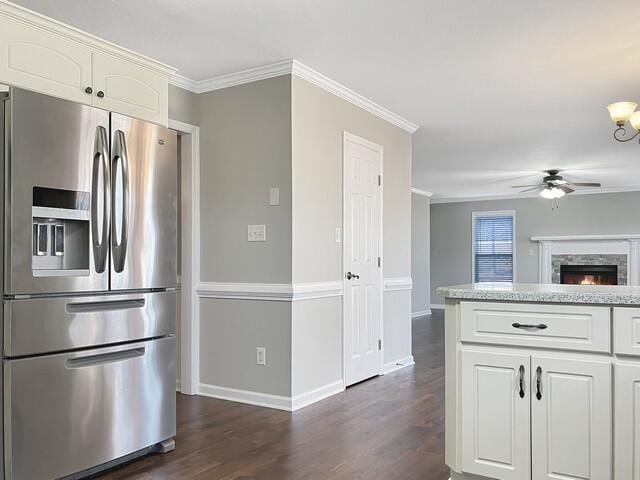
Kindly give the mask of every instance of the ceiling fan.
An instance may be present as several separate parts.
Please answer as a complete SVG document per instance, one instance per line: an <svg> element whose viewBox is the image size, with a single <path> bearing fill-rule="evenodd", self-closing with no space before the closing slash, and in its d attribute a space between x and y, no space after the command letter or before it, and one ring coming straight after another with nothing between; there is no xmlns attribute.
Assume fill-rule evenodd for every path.
<svg viewBox="0 0 640 480"><path fill-rule="evenodd" d="M517 193L523 193L536 190L540 190L539 194L544 198L549 199L558 199L567 194L574 192L576 187L586 187L597 188L601 187L601 183L593 182L571 182L566 180L559 174L561 170L555 169L552 169L544 171L549 175L543 176L542 183L534 185L522 185L512 186L512 188L525 188Z"/></svg>

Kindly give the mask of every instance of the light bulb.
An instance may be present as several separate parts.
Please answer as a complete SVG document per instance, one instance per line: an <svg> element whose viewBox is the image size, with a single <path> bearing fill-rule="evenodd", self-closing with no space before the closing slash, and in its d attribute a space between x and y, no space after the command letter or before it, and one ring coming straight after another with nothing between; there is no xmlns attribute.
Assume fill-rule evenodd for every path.
<svg viewBox="0 0 640 480"><path fill-rule="evenodd" d="M632 115L637 107L637 104L633 102L617 102L611 104L607 106L610 116L613 122L620 126L625 122L630 119Z"/></svg>

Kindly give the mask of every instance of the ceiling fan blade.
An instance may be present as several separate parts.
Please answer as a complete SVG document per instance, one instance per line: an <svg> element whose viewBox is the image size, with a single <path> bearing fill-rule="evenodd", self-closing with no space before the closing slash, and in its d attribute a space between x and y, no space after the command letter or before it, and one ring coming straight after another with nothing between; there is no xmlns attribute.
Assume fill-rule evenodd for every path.
<svg viewBox="0 0 640 480"><path fill-rule="evenodd" d="M537 185L532 188L528 188L524 190L519 191L518 193L522 193L529 192L531 191L540 189L540 190L545 186L543 185Z"/></svg>
<svg viewBox="0 0 640 480"><path fill-rule="evenodd" d="M535 185L521 185L511 186L511 188L521 188L538 187L542 187L546 185L547 184L537 184Z"/></svg>
<svg viewBox="0 0 640 480"><path fill-rule="evenodd" d="M567 194L574 192L575 190L571 188L566 185L563 184L561 185L556 186L563 191Z"/></svg>
<svg viewBox="0 0 640 480"><path fill-rule="evenodd" d="M570 182L570 185L574 186L583 187L601 187L601 183L593 182Z"/></svg>

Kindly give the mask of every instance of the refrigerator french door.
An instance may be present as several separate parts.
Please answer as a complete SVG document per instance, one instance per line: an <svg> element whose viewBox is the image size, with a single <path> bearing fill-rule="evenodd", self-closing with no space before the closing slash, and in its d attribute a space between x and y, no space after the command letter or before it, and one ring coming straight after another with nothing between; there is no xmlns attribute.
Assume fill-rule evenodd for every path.
<svg viewBox="0 0 640 480"><path fill-rule="evenodd" d="M3 164L3 267L2 349L3 472L5 480L41 480L74 475L149 449L175 435L177 207L177 133L165 128L86 106L19 89L10 89L8 98L2 99L1 141Z"/></svg>
<svg viewBox="0 0 640 480"><path fill-rule="evenodd" d="M6 165L5 241L8 247L5 257L5 295L22 295L119 290L171 288L176 286L177 240L177 137L174 131L135 119L39 94L15 89L9 104L10 161Z"/></svg>

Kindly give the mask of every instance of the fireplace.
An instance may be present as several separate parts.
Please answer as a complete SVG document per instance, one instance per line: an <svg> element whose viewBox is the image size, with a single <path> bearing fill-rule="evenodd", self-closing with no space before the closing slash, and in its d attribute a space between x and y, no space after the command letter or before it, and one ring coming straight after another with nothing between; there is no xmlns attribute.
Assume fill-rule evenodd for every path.
<svg viewBox="0 0 640 480"><path fill-rule="evenodd" d="M618 265L560 265L560 284L593 285L618 285Z"/></svg>

